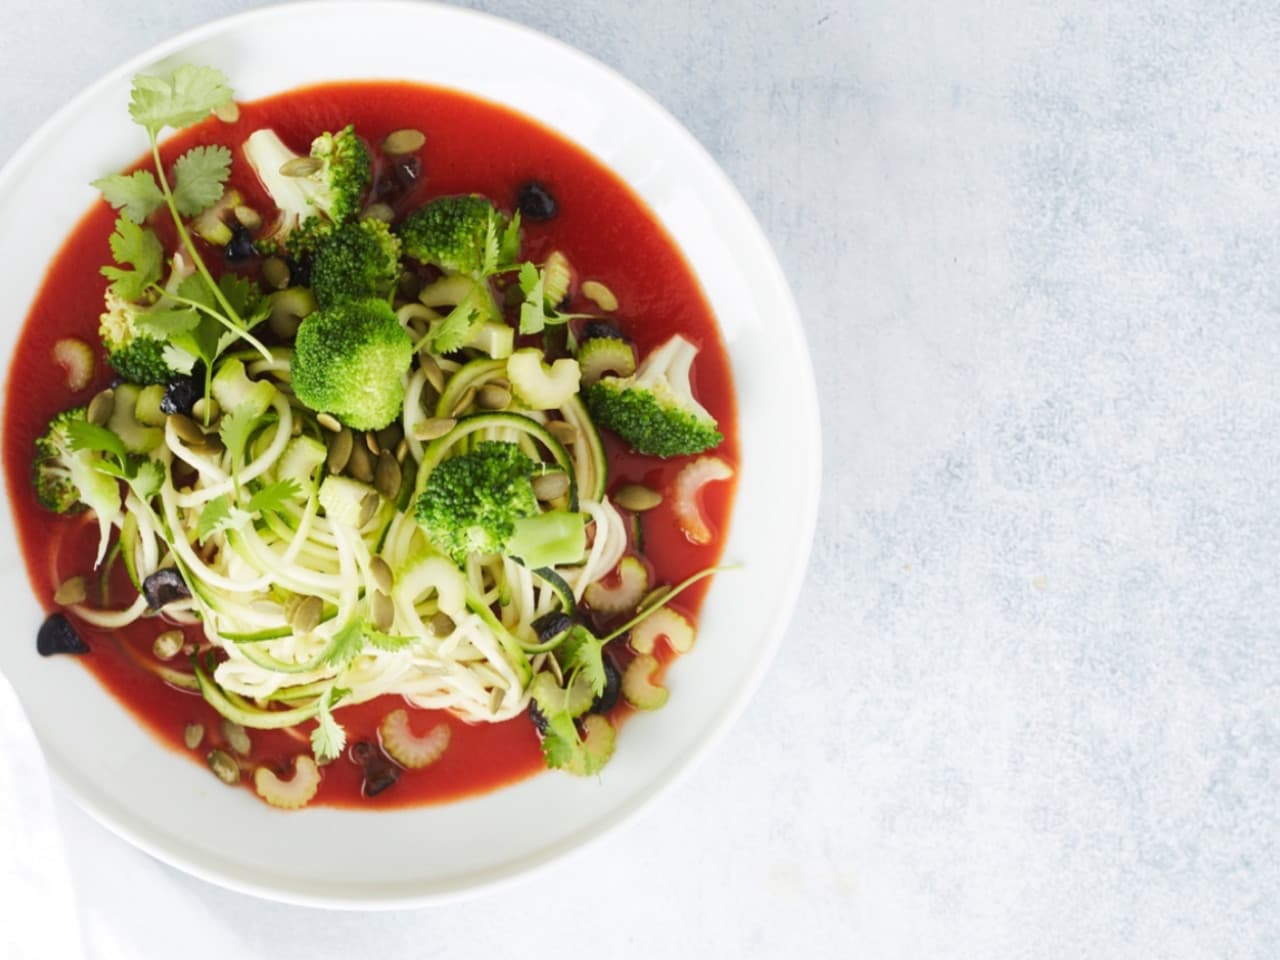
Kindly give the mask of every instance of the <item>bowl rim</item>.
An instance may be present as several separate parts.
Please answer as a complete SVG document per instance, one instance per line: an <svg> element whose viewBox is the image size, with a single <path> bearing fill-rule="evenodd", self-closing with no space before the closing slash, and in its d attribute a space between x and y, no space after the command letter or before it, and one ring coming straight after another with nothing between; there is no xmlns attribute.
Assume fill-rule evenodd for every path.
<svg viewBox="0 0 1280 960"><path fill-rule="evenodd" d="M532 38L555 48L558 54L591 70L603 72L657 118L683 148L699 156L743 222L751 227L757 252L772 275L778 295L800 341L802 361L793 369L802 393L788 401L810 414L796 419L805 426L801 442L809 462L798 465L794 490L801 508L793 515L799 559L776 585L779 599L772 622L761 625L766 639L753 666L727 704L684 759L666 764L647 780L645 788L621 803L610 822L589 827L514 864L500 875L481 877L448 890L417 891L398 895L379 894L342 896L300 892L190 859L139 829L137 820L98 793L61 755L47 751L40 731L33 725L53 780L65 788L77 805L104 827L161 862L226 889L294 905L352 910L395 909L453 902L508 887L581 852L628 824L698 767L745 710L774 660L793 613L811 561L822 483L822 445L816 382L798 307L774 249L735 184L693 134L651 95L612 67L569 44L522 23L484 12L418 0L298 0L244 11L194 26L159 42L110 69L82 89L38 126L0 168L0 196L37 153L102 91L149 66L220 35L253 27L258 21L305 10L308 18L357 9L366 14L374 10L448 13ZM21 704L24 692L13 686Z"/></svg>

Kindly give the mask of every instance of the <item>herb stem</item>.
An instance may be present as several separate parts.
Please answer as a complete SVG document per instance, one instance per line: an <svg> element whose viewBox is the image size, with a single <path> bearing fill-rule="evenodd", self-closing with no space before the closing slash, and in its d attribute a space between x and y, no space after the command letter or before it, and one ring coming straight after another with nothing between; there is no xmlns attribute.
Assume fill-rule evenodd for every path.
<svg viewBox="0 0 1280 960"><path fill-rule="evenodd" d="M705 569L694 574L671 589L650 606L643 609L628 621L601 640L601 644L606 644L630 630L676 598L681 593L699 581L717 573L725 572L738 568L740 564L730 564Z"/></svg>

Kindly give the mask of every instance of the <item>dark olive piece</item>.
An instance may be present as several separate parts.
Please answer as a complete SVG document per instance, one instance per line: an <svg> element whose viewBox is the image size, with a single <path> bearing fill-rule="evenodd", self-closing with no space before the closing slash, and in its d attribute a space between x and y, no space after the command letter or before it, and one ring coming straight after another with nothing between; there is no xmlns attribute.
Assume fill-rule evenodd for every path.
<svg viewBox="0 0 1280 960"><path fill-rule="evenodd" d="M79 635L66 616L60 613L54 613L47 618L38 630L37 639L37 651L42 657L65 653L70 654L85 654L90 652L90 648Z"/></svg>
<svg viewBox="0 0 1280 960"><path fill-rule="evenodd" d="M558 211L558 203L544 185L536 181L529 181L519 188L517 199L517 205L523 217L533 221L547 221L555 217Z"/></svg>
<svg viewBox="0 0 1280 960"><path fill-rule="evenodd" d="M379 748L369 741L360 741L350 746L349 755L352 761L363 767L364 774L363 789L364 795L370 797L376 796L398 782L401 771Z"/></svg>
<svg viewBox="0 0 1280 960"><path fill-rule="evenodd" d="M143 594L150 610L157 610L177 600L189 598L191 593L182 576L177 569L170 567L158 570L143 580Z"/></svg>
<svg viewBox="0 0 1280 960"><path fill-rule="evenodd" d="M579 342L585 342L594 339L610 339L625 340L625 336L619 328L610 323L603 321L591 321L584 325L579 337Z"/></svg>
<svg viewBox="0 0 1280 960"><path fill-rule="evenodd" d="M191 375L178 375L167 383L160 404L161 411L166 414L181 414L190 416L194 403L203 396L203 364L198 364Z"/></svg>
<svg viewBox="0 0 1280 960"><path fill-rule="evenodd" d="M242 225L237 223L232 229L232 237L224 249L224 257L228 263L245 263L257 256L257 251L254 245L252 235L248 229Z"/></svg>
<svg viewBox="0 0 1280 960"><path fill-rule="evenodd" d="M595 698L588 710L589 713L606 714L612 711L617 702L620 693L621 681L621 672L611 656L607 654L602 657L605 674L605 686L603 692Z"/></svg>
<svg viewBox="0 0 1280 960"><path fill-rule="evenodd" d="M540 735L545 735L548 728L548 720L538 707L536 701L531 700L529 706L528 711L531 722Z"/></svg>
<svg viewBox="0 0 1280 960"><path fill-rule="evenodd" d="M549 642L572 628L574 624L573 619L561 611L553 611L542 616L533 621L532 625L538 638L538 643L545 643Z"/></svg>
<svg viewBox="0 0 1280 960"><path fill-rule="evenodd" d="M309 254L297 259L286 256L285 261L289 271L289 281L292 286L310 286L313 256Z"/></svg>
<svg viewBox="0 0 1280 960"><path fill-rule="evenodd" d="M401 193L409 193L417 184L421 176L421 161L419 157L414 155L397 158L391 165L392 172Z"/></svg>

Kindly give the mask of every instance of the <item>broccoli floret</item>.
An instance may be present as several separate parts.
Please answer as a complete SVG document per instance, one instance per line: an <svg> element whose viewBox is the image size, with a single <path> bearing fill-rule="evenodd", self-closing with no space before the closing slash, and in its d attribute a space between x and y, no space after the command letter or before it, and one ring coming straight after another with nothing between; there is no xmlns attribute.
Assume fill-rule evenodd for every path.
<svg viewBox="0 0 1280 960"><path fill-rule="evenodd" d="M266 128L255 131L243 143L244 154L279 211L278 221L263 245L285 249L293 256L305 255L334 226L347 222L359 211L362 198L372 181L370 152L350 125L339 132L322 134L312 142L310 153L314 169L307 173L305 160L287 147L273 130Z"/></svg>
<svg viewBox="0 0 1280 960"><path fill-rule="evenodd" d="M597 423L612 430L629 443L634 450L664 458L701 452L718 445L723 439L715 419L694 399L689 379L690 368L699 349L680 335L675 335L648 355L631 377L604 377L586 390L588 409Z"/></svg>
<svg viewBox="0 0 1280 960"><path fill-rule="evenodd" d="M415 515L434 546L461 565L469 555L487 555L501 552L515 530L516 521L539 512L530 477L537 471L537 464L514 443L498 441L481 441L471 451L443 461L429 474L424 491L417 501Z"/></svg>
<svg viewBox="0 0 1280 960"><path fill-rule="evenodd" d="M349 223L339 227L318 243L311 272L312 289L319 307L327 308L349 300L385 299L398 281L400 270L400 242L385 222L371 218Z"/></svg>
<svg viewBox="0 0 1280 960"><path fill-rule="evenodd" d="M58 413L50 421L44 434L36 440L33 464L33 482L38 500L45 508L61 514L77 513L87 507L93 510L98 520L100 535L98 563L103 556L113 523L122 510L119 486L115 478L96 469L102 457L90 449L73 449L69 428L74 422L86 422L87 407L81 406Z"/></svg>
<svg viewBox="0 0 1280 960"><path fill-rule="evenodd" d="M519 247L518 221L510 221L485 198L477 195L441 197L428 203L408 216L399 228L405 254L425 265L433 265L450 274L465 274L478 279L489 275L515 259Z"/></svg>
<svg viewBox="0 0 1280 960"><path fill-rule="evenodd" d="M105 296L104 311L100 317L99 332L110 364L124 380L141 385L164 384L173 379L179 372L164 357L165 342L139 330L136 321L148 311L172 306L172 301L161 296L159 303L153 304L130 302L113 293L109 286ZM173 259L170 276L166 284L166 290L172 293L195 269L178 253Z"/></svg>
<svg viewBox="0 0 1280 960"><path fill-rule="evenodd" d="M291 362L292 386L297 399L312 410L331 413L348 426L359 430L382 429L400 414L405 394L404 378L413 358L413 344L385 300L352 301L310 314L300 325Z"/></svg>

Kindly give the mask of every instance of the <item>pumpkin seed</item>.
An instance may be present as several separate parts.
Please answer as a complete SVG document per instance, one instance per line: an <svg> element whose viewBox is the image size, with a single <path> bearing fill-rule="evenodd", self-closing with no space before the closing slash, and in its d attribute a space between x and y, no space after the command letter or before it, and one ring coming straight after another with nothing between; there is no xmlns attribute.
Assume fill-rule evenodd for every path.
<svg viewBox="0 0 1280 960"><path fill-rule="evenodd" d="M103 427L109 420L114 410L114 390L106 389L95 395L89 403L86 413L86 418L89 422Z"/></svg>
<svg viewBox="0 0 1280 960"><path fill-rule="evenodd" d="M81 576L73 576L62 582L57 589L54 596L55 602L61 605L79 604L85 600L87 595L86 580Z"/></svg>
<svg viewBox="0 0 1280 960"><path fill-rule="evenodd" d="M322 428L335 433L342 430L343 426L337 418L326 412L320 412L316 418L318 423Z"/></svg>
<svg viewBox="0 0 1280 960"><path fill-rule="evenodd" d="M254 209L245 205L237 205L233 211L235 217L238 222L248 230L256 230L262 226L262 216Z"/></svg>
<svg viewBox="0 0 1280 960"><path fill-rule="evenodd" d="M475 399L477 392L475 387L468 387L459 398L450 412L451 416L456 417L467 410Z"/></svg>
<svg viewBox="0 0 1280 960"><path fill-rule="evenodd" d="M375 219L389 224L395 216L393 209L385 203L380 202L376 202L367 207L360 215L361 220Z"/></svg>
<svg viewBox="0 0 1280 960"><path fill-rule="evenodd" d="M475 399L478 406L484 409L493 410L504 410L510 405L512 398L511 391L505 387L494 383L490 383L480 387L476 394Z"/></svg>
<svg viewBox="0 0 1280 960"><path fill-rule="evenodd" d="M310 633L318 625L323 614L323 604L320 598L315 596L307 596L299 602L293 611L289 622L295 633L302 634Z"/></svg>
<svg viewBox="0 0 1280 960"><path fill-rule="evenodd" d="M373 593L370 599L370 617L375 628L381 631L386 632L390 630L394 622L394 607L390 598L386 593L379 590Z"/></svg>
<svg viewBox="0 0 1280 960"><path fill-rule="evenodd" d="M365 483L371 483L373 479L373 462L367 447L363 444L357 444L353 444L346 470L350 476Z"/></svg>
<svg viewBox="0 0 1280 960"><path fill-rule="evenodd" d="M213 750L206 756L207 764L216 777L224 783L230 785L238 783L241 777L241 772L238 764L229 754L221 750Z"/></svg>
<svg viewBox="0 0 1280 960"><path fill-rule="evenodd" d="M212 459L220 457L225 451L225 447L219 438L215 435L205 435L203 442L199 444L194 444L190 446L191 451L196 454Z"/></svg>
<svg viewBox="0 0 1280 960"><path fill-rule="evenodd" d="M407 457L409 449L408 439L402 437L395 448L395 458L398 464L403 465Z"/></svg>
<svg viewBox="0 0 1280 960"><path fill-rule="evenodd" d="M445 380L443 372L433 357L425 350L419 353L419 365L430 384L438 394L443 392Z"/></svg>
<svg viewBox="0 0 1280 960"><path fill-rule="evenodd" d="M370 566L370 571L379 590L389 595L394 585L394 578L390 567L381 556L372 556Z"/></svg>
<svg viewBox="0 0 1280 960"><path fill-rule="evenodd" d="M166 661L176 657L181 650L185 640L185 634L180 629L172 629L160 633L153 642L153 653L158 659Z"/></svg>
<svg viewBox="0 0 1280 960"><path fill-rule="evenodd" d="M547 665L550 667L550 671L556 679L558 684L564 685L564 676L558 660L555 656L550 656L547 661Z"/></svg>
<svg viewBox="0 0 1280 960"><path fill-rule="evenodd" d="M288 265L282 258L274 256L268 258L263 262L261 270L262 276L267 285L277 290L283 290L289 286L291 278L291 273Z"/></svg>
<svg viewBox="0 0 1280 960"><path fill-rule="evenodd" d="M395 499L400 489L402 478L402 470L395 458L390 452L384 451L378 455L374 476L374 483L377 490L389 500Z"/></svg>
<svg viewBox="0 0 1280 960"><path fill-rule="evenodd" d="M501 707L505 696L505 691L500 688L496 687L491 691L490 704L490 710L491 714L496 714Z"/></svg>
<svg viewBox="0 0 1280 960"><path fill-rule="evenodd" d="M365 444L370 453L376 456L382 451L376 434L372 432L366 432L364 436Z"/></svg>
<svg viewBox="0 0 1280 960"><path fill-rule="evenodd" d="M283 176L297 178L309 176L319 171L323 167L320 159L309 156L292 158L281 165L278 172Z"/></svg>
<svg viewBox="0 0 1280 960"><path fill-rule="evenodd" d="M222 722L222 732L227 743L235 753L246 757L251 751L251 740L245 728L239 724L224 718Z"/></svg>
<svg viewBox="0 0 1280 960"><path fill-rule="evenodd" d="M581 284L581 291L584 296L596 303L599 308L606 312L612 312L617 310L618 306L617 298L609 288L602 283L594 280L589 280Z"/></svg>
<svg viewBox="0 0 1280 960"><path fill-rule="evenodd" d="M548 422L547 428L552 434L562 445L567 446L575 444L578 438L578 430L574 425L566 421L560 420Z"/></svg>
<svg viewBox="0 0 1280 960"><path fill-rule="evenodd" d="M661 494L645 486L636 484L630 484L622 487L614 493L613 498L615 504L633 512L642 512L652 509L662 503L663 498Z"/></svg>
<svg viewBox="0 0 1280 960"><path fill-rule="evenodd" d="M189 723L184 728L183 736L184 744L190 749L194 749L199 746L204 736L204 728L202 724L196 723Z"/></svg>
<svg viewBox="0 0 1280 960"><path fill-rule="evenodd" d="M188 444L202 444L206 436L197 423L190 418L180 413L169 414L168 422L173 428L174 433L183 441Z"/></svg>
<svg viewBox="0 0 1280 960"><path fill-rule="evenodd" d="M233 124L240 118L240 109L235 101L229 100L214 107L212 112L217 119L224 123Z"/></svg>
<svg viewBox="0 0 1280 960"><path fill-rule="evenodd" d="M543 501L551 501L563 496L568 492L570 484L568 475L561 471L555 471L537 476L532 479L532 486L537 499Z"/></svg>
<svg viewBox="0 0 1280 960"><path fill-rule="evenodd" d="M354 443L352 432L348 428L343 428L329 438L328 451L326 463L329 473L334 475L342 473L350 459Z"/></svg>
<svg viewBox="0 0 1280 960"><path fill-rule="evenodd" d="M450 418L429 418L415 424L413 432L416 439L423 441L430 441L445 435L451 431L457 423L456 419Z"/></svg>
<svg viewBox="0 0 1280 960"><path fill-rule="evenodd" d="M455 624L452 618L448 615L442 612L438 612L432 616L429 623L430 629L437 638L442 638L452 633L455 628Z"/></svg>
<svg viewBox="0 0 1280 960"><path fill-rule="evenodd" d="M388 134L382 144L382 152L388 156L402 156L415 153L425 145L425 136L421 131L414 129L401 129Z"/></svg>
<svg viewBox="0 0 1280 960"><path fill-rule="evenodd" d="M357 522L357 528L362 528L372 520L380 505L380 499L376 492L369 492L362 501L360 513Z"/></svg>

